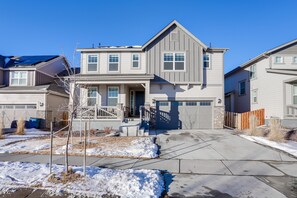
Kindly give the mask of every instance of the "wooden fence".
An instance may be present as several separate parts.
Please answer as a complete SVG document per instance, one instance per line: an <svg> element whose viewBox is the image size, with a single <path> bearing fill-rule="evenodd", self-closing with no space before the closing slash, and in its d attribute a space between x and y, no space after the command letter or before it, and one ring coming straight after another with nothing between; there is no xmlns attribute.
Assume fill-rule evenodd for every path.
<svg viewBox="0 0 297 198"><path fill-rule="evenodd" d="M236 129L241 130L248 129L249 127L249 119L251 115L255 115L258 121L258 126L264 125L265 121L265 113L264 109L261 109L257 110L248 112L240 113L229 112L225 112L224 123L225 126L227 127Z"/></svg>

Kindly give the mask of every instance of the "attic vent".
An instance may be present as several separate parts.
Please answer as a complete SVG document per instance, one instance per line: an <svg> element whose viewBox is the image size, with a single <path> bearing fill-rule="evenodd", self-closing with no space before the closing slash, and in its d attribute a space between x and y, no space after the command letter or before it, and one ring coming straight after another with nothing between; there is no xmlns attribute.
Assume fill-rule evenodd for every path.
<svg viewBox="0 0 297 198"><path fill-rule="evenodd" d="M178 39L178 32L177 31L173 31L170 33L170 37L171 41L177 41Z"/></svg>

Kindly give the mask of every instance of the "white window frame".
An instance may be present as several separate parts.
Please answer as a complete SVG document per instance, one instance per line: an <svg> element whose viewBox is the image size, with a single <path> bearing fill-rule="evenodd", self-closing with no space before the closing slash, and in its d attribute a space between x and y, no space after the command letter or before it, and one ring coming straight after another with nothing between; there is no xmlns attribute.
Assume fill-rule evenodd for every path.
<svg viewBox="0 0 297 198"><path fill-rule="evenodd" d="M110 105L108 103L108 99L111 98L117 98L117 103L119 103L119 97L120 91L119 93L120 89L119 91L119 86L108 86L107 91L107 105ZM117 90L118 96L116 97L111 97L109 96L110 88L117 88Z"/></svg>
<svg viewBox="0 0 297 198"><path fill-rule="evenodd" d="M99 55L97 54L87 54L87 72L90 73L98 72L99 70ZM89 61L89 56L96 56L97 58L97 64L96 71L89 71L89 65L90 63L93 64L90 62Z"/></svg>
<svg viewBox="0 0 297 198"><path fill-rule="evenodd" d="M246 89L246 80L241 80L243 81L239 81L238 83L238 87L239 91L238 89L238 95L241 96L245 95L247 90ZM244 90L246 91L243 93L241 93L241 83L244 83L245 87Z"/></svg>
<svg viewBox="0 0 297 198"><path fill-rule="evenodd" d="M131 67L133 69L140 69L140 60L141 56L140 53L132 53L131 58L131 64L132 62ZM133 59L134 54L135 55L138 55L138 60L137 61ZM138 62L138 67L133 67L133 63L136 62Z"/></svg>
<svg viewBox="0 0 297 198"><path fill-rule="evenodd" d="M253 89L255 90L252 90L251 94L251 98L252 104L257 104L258 102L258 89ZM254 101L254 98L256 98L256 101Z"/></svg>
<svg viewBox="0 0 297 198"><path fill-rule="evenodd" d="M107 56L108 60L108 72L114 73L115 72L119 72L120 70L120 54L118 53L112 53L108 54L108 58ZM115 62L110 62L110 56L112 55L117 55L118 57L118 63L117 61L118 65L118 70L116 71L110 71L110 63L117 63Z"/></svg>
<svg viewBox="0 0 297 198"><path fill-rule="evenodd" d="M28 86L28 71L11 71L10 74L10 86ZM25 77L26 83L24 84L20 84L20 80L24 79L25 78L20 78L20 75L18 74L18 77L16 78L12 78L12 74L14 73L22 73L26 73L26 79ZM18 83L16 84L12 84L12 80L15 80L13 79L18 80Z"/></svg>
<svg viewBox="0 0 297 198"><path fill-rule="evenodd" d="M297 64L297 56L293 56L292 58L292 62L293 64Z"/></svg>
<svg viewBox="0 0 297 198"><path fill-rule="evenodd" d="M94 99L95 97L96 103L95 101L95 105L98 104L98 87L92 86L91 87L87 87L87 106L89 106L88 103L88 99ZM89 90L89 89L93 89L93 87L96 91L96 96L94 97L90 97L88 96Z"/></svg>
<svg viewBox="0 0 297 198"><path fill-rule="evenodd" d="M206 69L211 69L211 57L209 53L205 53L204 55L203 53L203 68ZM205 61L204 57L207 56L208 56L208 61ZM205 67L205 62L208 62L208 67Z"/></svg>
<svg viewBox="0 0 297 198"><path fill-rule="evenodd" d="M186 54L183 50L183 52L163 52L162 57L162 64L163 62L162 71L165 72L185 72L186 70ZM184 69L182 70L176 70L175 67L175 63L177 62L183 62L184 64ZM166 62L173 62L173 68L172 70L168 70L163 67L165 66L164 63ZM180 53L184 55L184 61L175 61L175 54L179 54ZM164 55L166 54L173 54L173 61L165 61L164 59Z"/></svg>
<svg viewBox="0 0 297 198"><path fill-rule="evenodd" d="M274 63L277 64L283 64L284 63L284 59L283 56L275 56L274 59ZM277 58L280 58L281 61L279 62L277 62Z"/></svg>
<svg viewBox="0 0 297 198"><path fill-rule="evenodd" d="M257 69L256 64L254 64L250 66L250 76L249 76L251 80L256 78L257 76Z"/></svg>

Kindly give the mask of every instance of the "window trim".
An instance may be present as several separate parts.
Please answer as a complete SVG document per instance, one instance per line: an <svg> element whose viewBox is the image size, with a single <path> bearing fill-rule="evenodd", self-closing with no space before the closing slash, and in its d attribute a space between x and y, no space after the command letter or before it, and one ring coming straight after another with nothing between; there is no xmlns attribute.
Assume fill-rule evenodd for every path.
<svg viewBox="0 0 297 198"><path fill-rule="evenodd" d="M140 69L141 67L141 54L139 53L132 53L131 56L131 69ZM139 59L138 57L138 67L133 67L133 63L137 61L134 61L133 59L133 55L138 55Z"/></svg>
<svg viewBox="0 0 297 198"><path fill-rule="evenodd" d="M28 71L10 71L9 74L9 78L10 80L9 79L10 86L28 86ZM23 79L19 77L16 79L18 80L18 84L12 84L12 79L13 81L12 76L12 75L14 72L18 72L18 73L22 72L26 73L26 83L25 84L21 84L19 83L20 79Z"/></svg>
<svg viewBox="0 0 297 198"><path fill-rule="evenodd" d="M274 59L274 64L283 64L284 62L284 57L283 56L275 56ZM281 62L278 62L276 61L278 57L282 58L281 59Z"/></svg>
<svg viewBox="0 0 297 198"><path fill-rule="evenodd" d="M206 69L211 70L212 69L211 64L211 54L209 53L204 53L203 56L203 69ZM209 58L208 63L209 67L204 67L204 63L205 63L204 57L206 54Z"/></svg>
<svg viewBox="0 0 297 198"><path fill-rule="evenodd" d="M98 87L94 86L89 86L91 87L87 87L87 99L86 103L87 101L87 106L89 106L88 103L88 99L91 98L95 98L96 100L95 105L98 104ZM96 96L94 97L89 97L88 94L90 88L95 88L96 90Z"/></svg>
<svg viewBox="0 0 297 198"><path fill-rule="evenodd" d="M257 78L257 69L256 64L254 64L250 66L249 73L250 71L249 79L252 80ZM254 77L251 77L251 73L254 72ZM254 69L254 71L252 71L252 66Z"/></svg>
<svg viewBox="0 0 297 198"><path fill-rule="evenodd" d="M252 104L258 104L258 89L255 89L251 90L251 98ZM254 100L254 93L256 93L256 103Z"/></svg>
<svg viewBox="0 0 297 198"><path fill-rule="evenodd" d="M238 94L239 96L243 96L246 95L246 80L241 80L243 81L239 81L238 84ZM245 92L241 94L241 86L240 88L241 83L245 82L243 83L245 83L245 89L244 87L245 91Z"/></svg>
<svg viewBox="0 0 297 198"><path fill-rule="evenodd" d="M109 53L107 57L108 59L108 67L107 71L111 73L121 72L120 71L120 60L121 62L120 58L120 54L118 53ZM117 55L118 57L118 63L117 61L118 65L118 70L116 71L110 71L110 55ZM114 63L116 62L111 62Z"/></svg>
<svg viewBox="0 0 297 198"><path fill-rule="evenodd" d="M186 72L186 52L184 51L164 51L162 54L162 72ZM170 53L173 54L173 68L172 70L168 70L164 69L164 63L167 62L172 62L170 61L164 61L164 56L166 53ZM184 69L182 70L176 70L175 67L175 62L184 62ZM179 54L177 53L183 53L184 55L184 61L175 61L175 54Z"/></svg>
<svg viewBox="0 0 297 198"><path fill-rule="evenodd" d="M107 106L109 106L108 102L109 104L109 98L117 98L117 105L119 102L119 98L120 90L119 86L108 86L107 89ZM117 90L118 96L116 97L110 97L109 94L110 91L108 90L111 88L117 88Z"/></svg>
<svg viewBox="0 0 297 198"><path fill-rule="evenodd" d="M297 56L293 56L292 59L292 64L297 64ZM295 61L295 59L296 59L296 60Z"/></svg>
<svg viewBox="0 0 297 198"><path fill-rule="evenodd" d="M97 54L87 54L87 73L97 73L99 70L99 55ZM89 56L96 56L97 58L97 64L96 71L89 71Z"/></svg>

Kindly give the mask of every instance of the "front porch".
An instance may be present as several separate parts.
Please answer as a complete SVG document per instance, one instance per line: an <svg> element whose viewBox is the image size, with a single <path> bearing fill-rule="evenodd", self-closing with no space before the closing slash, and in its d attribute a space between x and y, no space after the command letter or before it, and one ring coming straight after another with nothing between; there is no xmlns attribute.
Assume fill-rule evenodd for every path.
<svg viewBox="0 0 297 198"><path fill-rule="evenodd" d="M284 118L287 119L297 119L297 78L292 78L294 79L290 79L284 82L284 97L285 101L284 112L285 113Z"/></svg>

